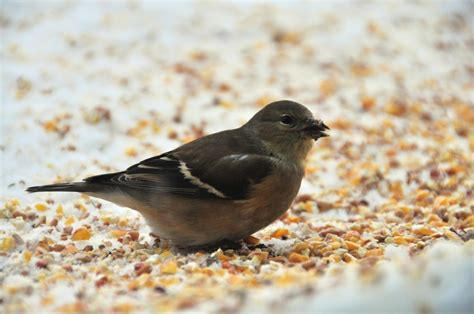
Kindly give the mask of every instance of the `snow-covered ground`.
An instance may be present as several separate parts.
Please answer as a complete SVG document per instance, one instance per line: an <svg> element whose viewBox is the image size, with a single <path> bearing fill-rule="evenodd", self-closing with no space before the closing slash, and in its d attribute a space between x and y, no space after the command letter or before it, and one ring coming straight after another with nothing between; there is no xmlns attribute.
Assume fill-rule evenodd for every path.
<svg viewBox="0 0 474 314"><path fill-rule="evenodd" d="M469 313L474 309L474 193L474 57L474 7L471 1L382 2L362 1L237 2L233 3L136 1L130 2L2 1L0 14L1 74L0 312L145 312L163 311L214 312L366 312ZM306 105L331 127L331 138L317 141L309 159L300 195L288 215L254 235L267 247L186 254L155 246L142 217L133 210L75 194L25 194L26 186L77 180L99 173L118 170L203 135L241 125L265 104L277 99L291 99Z"/></svg>

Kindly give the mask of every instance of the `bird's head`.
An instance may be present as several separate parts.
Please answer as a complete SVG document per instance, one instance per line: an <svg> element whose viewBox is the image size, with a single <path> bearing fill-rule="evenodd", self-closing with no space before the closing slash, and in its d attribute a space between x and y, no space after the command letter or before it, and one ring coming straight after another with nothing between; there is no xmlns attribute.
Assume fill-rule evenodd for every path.
<svg viewBox="0 0 474 314"><path fill-rule="evenodd" d="M305 157L311 147L311 142L320 138L330 136L325 132L330 129L320 120L315 119L312 113L304 106L298 103L287 100L274 102L269 104L253 116L243 127L252 129L271 149L275 149L278 152L290 155L294 152L298 157L302 156Z"/></svg>

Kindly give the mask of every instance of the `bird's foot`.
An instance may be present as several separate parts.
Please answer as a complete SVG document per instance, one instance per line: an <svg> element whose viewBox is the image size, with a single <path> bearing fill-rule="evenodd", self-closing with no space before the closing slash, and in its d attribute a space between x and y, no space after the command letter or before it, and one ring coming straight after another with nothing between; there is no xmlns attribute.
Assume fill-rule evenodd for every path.
<svg viewBox="0 0 474 314"><path fill-rule="evenodd" d="M240 241L234 241L225 239L216 244L217 247L222 249L223 250L227 250L231 249L234 250L238 250L242 248L242 242Z"/></svg>
<svg viewBox="0 0 474 314"><path fill-rule="evenodd" d="M266 245L262 243L258 243L260 244L252 245L247 245L247 246L250 250L259 249L266 249L270 248Z"/></svg>

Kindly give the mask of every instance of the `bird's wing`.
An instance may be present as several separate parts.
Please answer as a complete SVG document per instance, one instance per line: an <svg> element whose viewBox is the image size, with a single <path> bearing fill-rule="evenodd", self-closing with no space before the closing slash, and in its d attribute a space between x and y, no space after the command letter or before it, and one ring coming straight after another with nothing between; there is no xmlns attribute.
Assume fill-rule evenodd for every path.
<svg viewBox="0 0 474 314"><path fill-rule="evenodd" d="M275 163L275 158L268 156L253 134L246 134L244 130L228 130L203 137L164 154L147 159L130 167L126 171L113 174L109 174L88 178L85 182L119 185L123 187L136 188L158 193L170 193L199 198L245 199L251 189L252 185L258 183L271 174Z"/></svg>
<svg viewBox="0 0 474 314"><path fill-rule="evenodd" d="M255 154L235 154L223 156L205 165L197 165L193 160L185 161L170 152L143 161L130 167L126 171L113 174L109 174L86 178L86 182L93 183L110 184L139 189L151 192L176 194L199 198L219 198L236 200L245 198L251 190L252 185L262 181L266 176L270 175L274 164L274 158Z"/></svg>
<svg viewBox="0 0 474 314"><path fill-rule="evenodd" d="M130 167L125 171L116 173L106 174L90 177L83 180L88 183L119 186L123 188L131 188L143 190L152 193L170 193L194 196L195 197L206 197L210 196L208 192L185 178L180 169L180 163L177 159L168 157L164 154L143 161Z"/></svg>
<svg viewBox="0 0 474 314"><path fill-rule="evenodd" d="M129 168L123 175L121 182L129 184L135 187L148 188L170 193L188 195L198 197L214 197L230 199L244 199L250 191L253 184L258 183L271 173L274 163L273 158L255 154L236 154L226 155L211 161L207 164L196 163L196 161L178 157L179 153L170 152L141 162Z"/></svg>
<svg viewBox="0 0 474 314"><path fill-rule="evenodd" d="M195 166L192 159L187 166L190 175L197 178L201 181L214 188L224 195L226 198L235 199L245 199L251 191L253 186L261 182L273 172L275 165L275 159L269 156L254 154L245 154L234 154L223 156L207 166Z"/></svg>

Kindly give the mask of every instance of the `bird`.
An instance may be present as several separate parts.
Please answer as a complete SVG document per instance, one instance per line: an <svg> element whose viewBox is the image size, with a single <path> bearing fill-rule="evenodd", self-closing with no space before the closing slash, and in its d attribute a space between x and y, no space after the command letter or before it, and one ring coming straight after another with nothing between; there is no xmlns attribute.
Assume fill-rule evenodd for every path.
<svg viewBox="0 0 474 314"><path fill-rule="evenodd" d="M270 224L283 215L291 205L299 190L304 174L306 158L315 141L328 135L329 127L321 120L315 119L310 110L301 104L290 100L280 100L266 105L241 127L207 135L185 144L175 149L144 160L119 172L102 174L86 178L81 182L63 183L29 187L26 192L78 192L136 210L143 215L153 234L178 248L196 248L215 245L224 241L238 241L247 237Z"/></svg>

